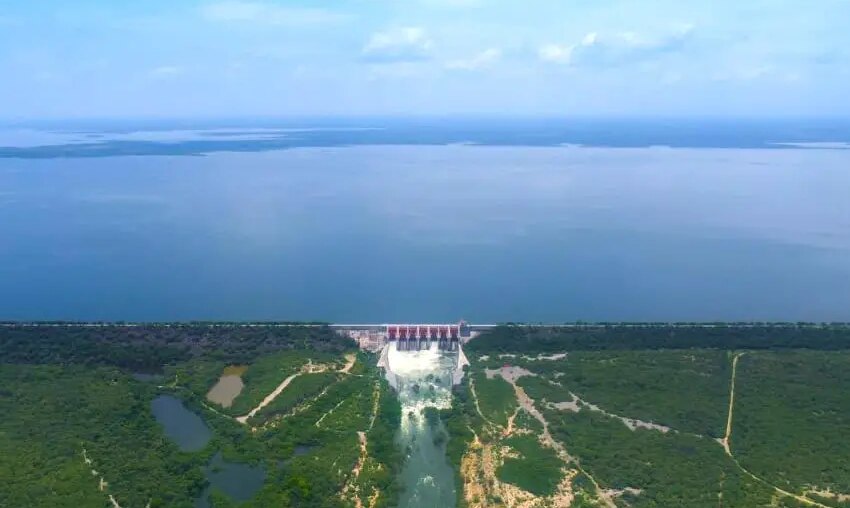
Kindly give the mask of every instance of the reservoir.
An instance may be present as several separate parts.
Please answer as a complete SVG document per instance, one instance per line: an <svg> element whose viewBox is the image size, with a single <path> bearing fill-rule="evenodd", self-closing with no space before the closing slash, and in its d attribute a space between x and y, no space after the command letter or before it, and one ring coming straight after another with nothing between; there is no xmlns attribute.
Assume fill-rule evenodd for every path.
<svg viewBox="0 0 850 508"><path fill-rule="evenodd" d="M211 437L211 432L200 416L187 409L179 399L169 395L160 395L151 402L151 409L156 419L162 426L166 435L177 444L180 449L187 452L198 451L204 448Z"/></svg>
<svg viewBox="0 0 850 508"><path fill-rule="evenodd" d="M0 158L0 233L13 240L0 247L0 301L4 319L43 319L159 321L176 320L320 320L332 322L403 322L467 320L471 322L607 320L742 320L819 321L846 320L850 301L850 150L837 148L602 146L473 146L398 145L303 147L271 151L216 152L201 156L164 155L26 159ZM777 134L771 141L796 140L797 131ZM185 147L176 140L162 150Z"/></svg>

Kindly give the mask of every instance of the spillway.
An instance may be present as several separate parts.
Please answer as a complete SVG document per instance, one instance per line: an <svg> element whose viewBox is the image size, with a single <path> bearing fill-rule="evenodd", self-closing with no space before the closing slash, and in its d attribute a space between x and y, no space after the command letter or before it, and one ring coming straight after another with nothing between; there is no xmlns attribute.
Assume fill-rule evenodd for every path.
<svg viewBox="0 0 850 508"><path fill-rule="evenodd" d="M441 421L428 423L423 410L429 407L442 409L451 407L451 388L458 360L458 351L441 351L435 341L429 348L415 351L400 351L392 344L388 345L382 357L390 383L397 389L402 408L402 421L396 439L406 458L400 479L404 489L398 505L409 508L453 507L456 503L456 490L453 471L445 456L447 434Z"/></svg>

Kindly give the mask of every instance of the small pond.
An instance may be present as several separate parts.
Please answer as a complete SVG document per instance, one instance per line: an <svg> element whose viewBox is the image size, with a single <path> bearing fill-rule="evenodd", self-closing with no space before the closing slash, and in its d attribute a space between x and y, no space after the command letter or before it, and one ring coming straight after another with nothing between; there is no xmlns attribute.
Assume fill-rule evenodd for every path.
<svg viewBox="0 0 850 508"><path fill-rule="evenodd" d="M210 508L209 495L214 488L219 490L235 501L245 501L250 499L262 488L266 475L264 467L225 461L219 451L211 460L204 470L210 484L202 493L196 503L196 508Z"/></svg>
<svg viewBox="0 0 850 508"><path fill-rule="evenodd" d="M315 447L314 445L299 444L294 447L293 456L296 457L305 455L311 452Z"/></svg>
<svg viewBox="0 0 850 508"><path fill-rule="evenodd" d="M244 384L240 376L233 374L226 374L221 376L218 381L206 395L207 399L226 408L231 407L233 401L242 391Z"/></svg>
<svg viewBox="0 0 850 508"><path fill-rule="evenodd" d="M151 402L152 411L156 419L162 426L167 436L176 443L182 451L197 451L203 449L211 438L211 432L200 416L187 409L181 400L169 395L160 395Z"/></svg>
<svg viewBox="0 0 850 508"><path fill-rule="evenodd" d="M295 446L295 447L291 456L284 460L277 460L277 468L284 468L288 466L295 458L309 454L317 446L313 445L303 444L299 444Z"/></svg>

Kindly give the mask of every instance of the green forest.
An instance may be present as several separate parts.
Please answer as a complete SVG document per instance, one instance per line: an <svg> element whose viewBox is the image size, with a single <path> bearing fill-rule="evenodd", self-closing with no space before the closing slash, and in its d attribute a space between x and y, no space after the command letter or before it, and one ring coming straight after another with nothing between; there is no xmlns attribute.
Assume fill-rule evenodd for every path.
<svg viewBox="0 0 850 508"><path fill-rule="evenodd" d="M355 344L323 326L254 326L196 324L80 327L69 325L0 327L0 415L0 507L111 507L113 500L123 507L194 507L207 490L211 507L349 507L373 499L373 507L393 507L399 491L395 480L403 459L393 440L401 413L395 393L385 382L374 357L357 352ZM199 451L182 451L152 413L152 400L165 395L176 398L190 411L199 416L210 432L210 439ZM203 471L217 452L229 463L251 465L264 471L262 486L249 500L237 501L210 483ZM228 365L239 365L245 387L228 409L206 400L206 395ZM246 424L234 419L254 407L287 376L300 373L285 390ZM366 456L361 456L358 430L366 435ZM350 359L354 365L342 370Z"/></svg>

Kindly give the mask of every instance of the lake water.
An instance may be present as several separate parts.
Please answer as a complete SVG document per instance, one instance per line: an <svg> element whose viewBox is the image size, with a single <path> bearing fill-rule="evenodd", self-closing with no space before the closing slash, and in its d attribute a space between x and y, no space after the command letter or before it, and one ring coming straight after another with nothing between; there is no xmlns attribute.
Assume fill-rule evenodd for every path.
<svg viewBox="0 0 850 508"><path fill-rule="evenodd" d="M207 479L210 483L196 502L196 508L206 508L210 507L209 496L213 489L218 489L234 501L245 501L250 499L261 489L266 477L265 469L261 466L252 466L248 464L236 463L225 461L219 451L211 460L205 469Z"/></svg>
<svg viewBox="0 0 850 508"><path fill-rule="evenodd" d="M200 416L187 409L179 399L169 395L160 395L151 402L151 409L156 419L161 424L166 435L177 444L181 450L190 452L202 450L211 438L211 432Z"/></svg>
<svg viewBox="0 0 850 508"><path fill-rule="evenodd" d="M153 374L147 373L138 372L130 374L135 380L147 383L158 382L163 380L164 376L160 374Z"/></svg>
<svg viewBox="0 0 850 508"><path fill-rule="evenodd" d="M109 143L92 145L92 134L17 140L17 148L0 152L0 319L151 320L225 319L366 322L469 320L474 322L604 320L850 320L850 151L841 144L808 145L816 141L849 141L848 129L771 131L714 129L709 140L698 137L694 126L678 129L624 127L619 137L598 126L560 138L538 125L537 131L399 130L392 136L383 131L250 132L113 134ZM487 146L404 144L418 140L449 143L472 140ZM598 146L558 146L557 142L593 141ZM806 142L798 149L773 142ZM178 155L208 151L206 156Z"/></svg>

